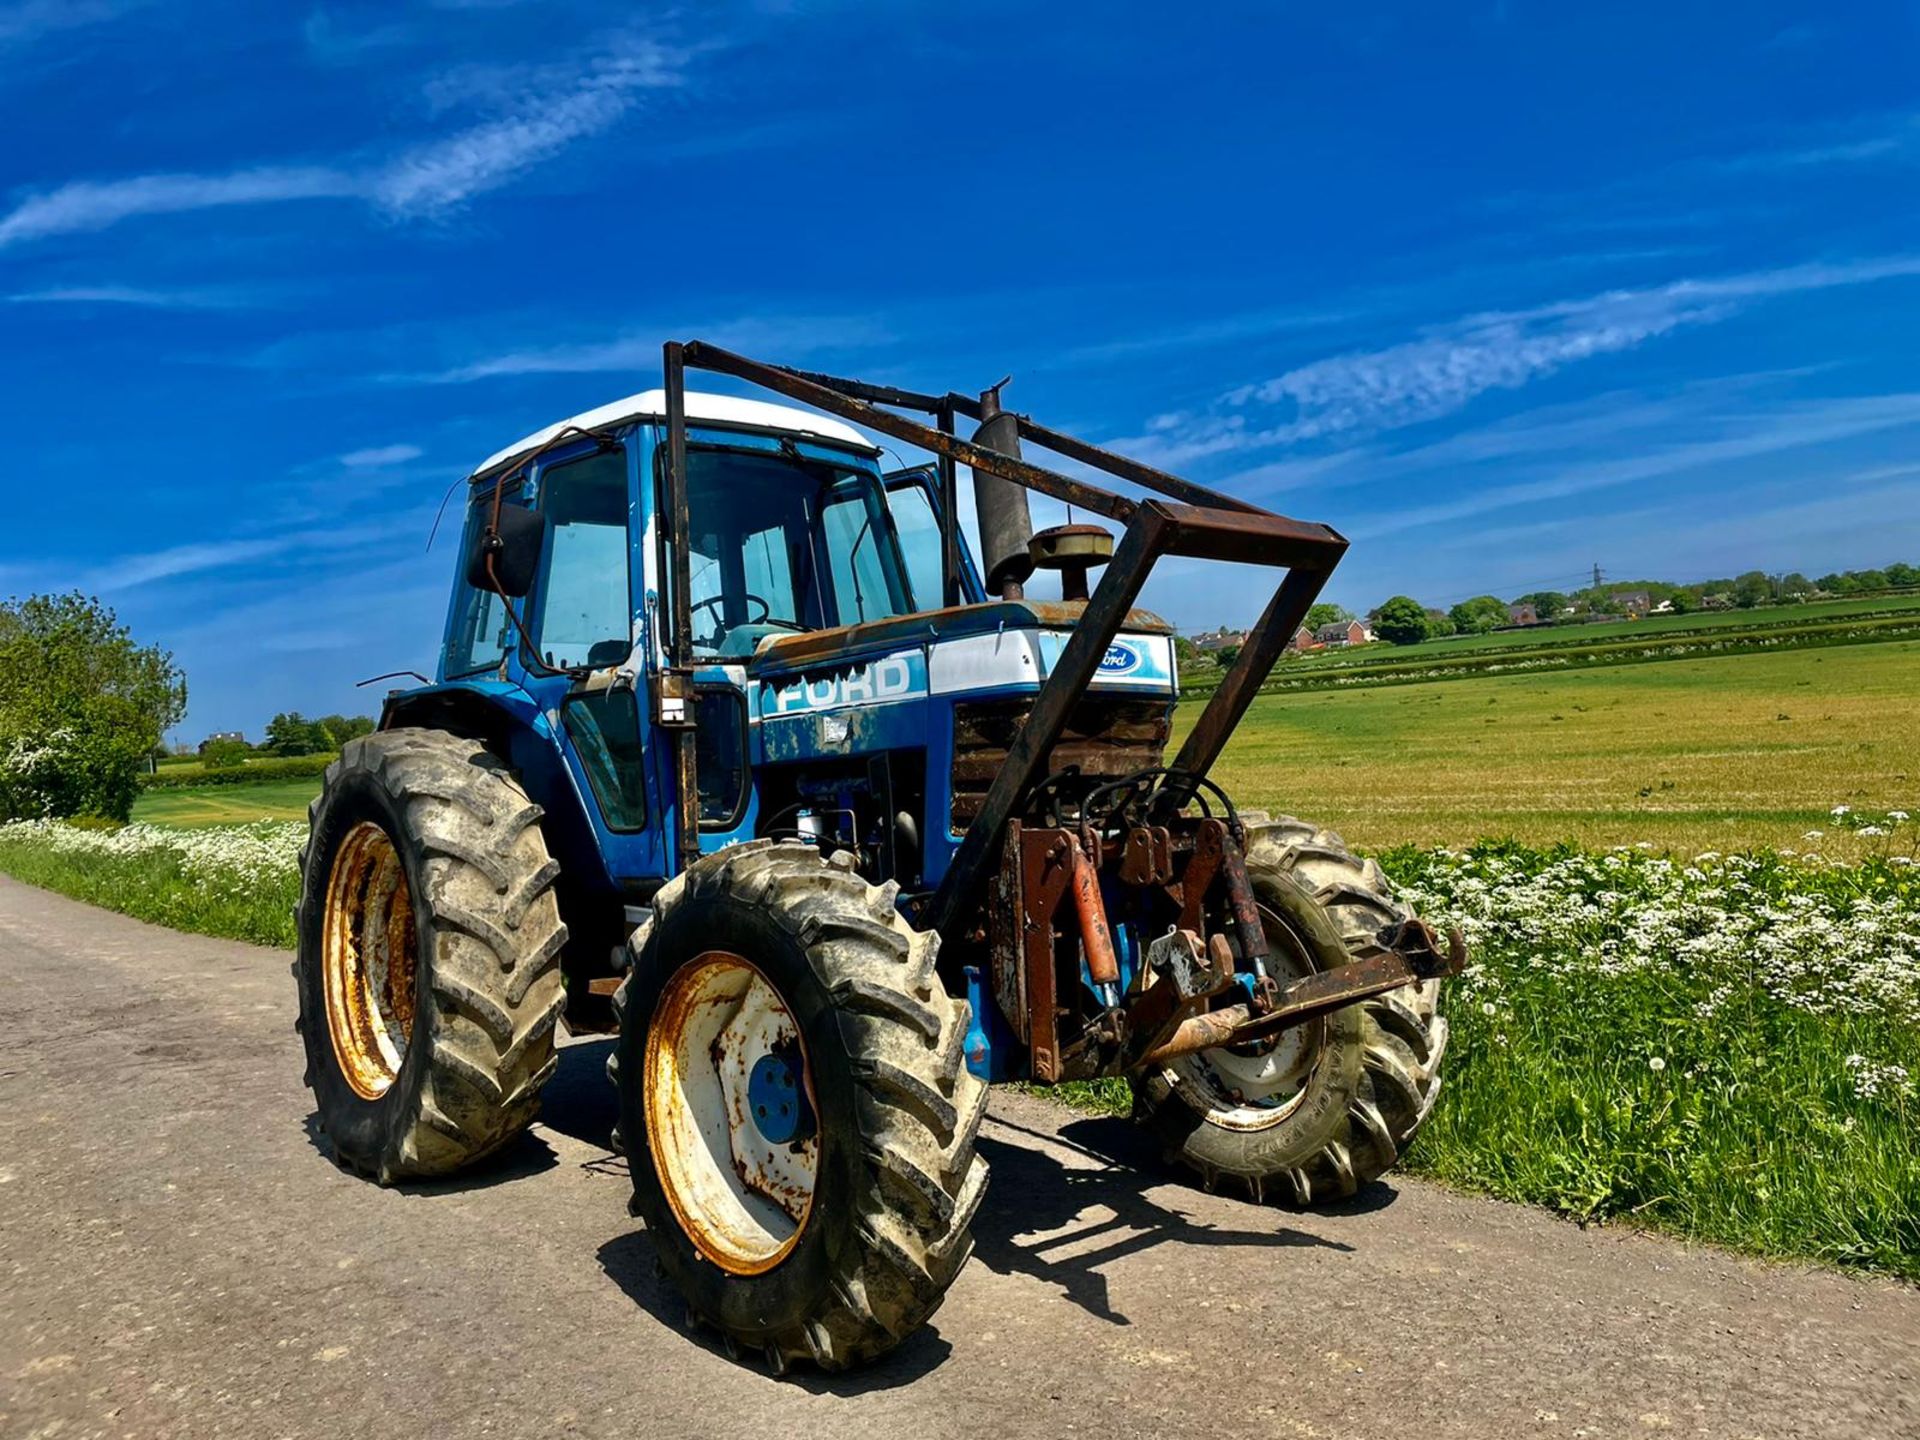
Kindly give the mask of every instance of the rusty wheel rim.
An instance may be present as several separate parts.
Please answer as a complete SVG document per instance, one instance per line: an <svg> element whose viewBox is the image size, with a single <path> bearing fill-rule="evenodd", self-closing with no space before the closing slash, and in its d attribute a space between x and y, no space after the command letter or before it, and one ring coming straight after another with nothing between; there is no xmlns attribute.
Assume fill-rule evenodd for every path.
<svg viewBox="0 0 1920 1440"><path fill-rule="evenodd" d="M733 1275L759 1275L779 1264L795 1246L811 1212L819 1166L817 1111L803 1037L783 997L759 969L733 952L707 951L683 966L667 981L649 1026L644 1059L647 1132L654 1170L681 1229L705 1258Z"/></svg>
<svg viewBox="0 0 1920 1440"><path fill-rule="evenodd" d="M339 1069L356 1095L376 1101L392 1086L404 1061L414 1018L418 948L409 887L403 863L386 831L373 822L360 822L348 834L335 854L327 886L322 939L322 981L328 1028Z"/></svg>
<svg viewBox="0 0 1920 1440"><path fill-rule="evenodd" d="M1168 1067L1176 1085L1201 1100L1206 1121L1222 1129L1256 1132L1281 1123L1304 1103L1312 1073L1322 1055L1326 1031L1325 1018L1283 1031L1271 1041L1245 1047L1224 1047L1180 1057ZM1308 944L1278 914L1263 905L1260 912L1269 948L1267 972L1282 985L1318 971Z"/></svg>

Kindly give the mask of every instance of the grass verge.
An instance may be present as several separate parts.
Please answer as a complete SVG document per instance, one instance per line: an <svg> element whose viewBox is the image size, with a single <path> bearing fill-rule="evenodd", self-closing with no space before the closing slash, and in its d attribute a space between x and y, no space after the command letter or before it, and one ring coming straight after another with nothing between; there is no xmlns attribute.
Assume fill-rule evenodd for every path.
<svg viewBox="0 0 1920 1440"><path fill-rule="evenodd" d="M1397 883L1428 919L1464 928L1474 960L1443 1001L1453 1031L1442 1096L1404 1165L1450 1184L1592 1220L1622 1220L1763 1254L1803 1257L1920 1278L1920 871L1908 854L1920 836L1903 816L1879 856L1851 866L1766 852L1680 861L1632 848L1602 851L1486 843L1467 850L1401 848L1380 857ZM0 872L175 928L289 947L303 825L283 823L196 831L137 825L114 831L29 821L0 827ZM1124 1081L1061 1086L1054 1094L1079 1108L1124 1114L1130 1100Z"/></svg>
<svg viewBox="0 0 1920 1440"><path fill-rule="evenodd" d="M284 948L295 944L292 913L299 896L297 857L307 827L282 823L200 830L178 830L138 824L114 829L34 821L0 825L0 871L24 882L170 928Z"/></svg>
<svg viewBox="0 0 1920 1440"><path fill-rule="evenodd" d="M1582 1221L1620 1220L1756 1253L1814 1259L1920 1279L1920 931L1920 868L1897 854L1854 866L1799 863L1774 854L1702 858L1689 865L1630 849L1604 853L1485 844L1464 852L1405 848L1380 857L1397 882L1428 918L1465 929L1474 960L1443 1001L1452 1029L1443 1093L1403 1167L1462 1188L1547 1207ZM1125 1082L1108 1080L1058 1086L1058 1099L1093 1113L1125 1114L1131 1099Z"/></svg>

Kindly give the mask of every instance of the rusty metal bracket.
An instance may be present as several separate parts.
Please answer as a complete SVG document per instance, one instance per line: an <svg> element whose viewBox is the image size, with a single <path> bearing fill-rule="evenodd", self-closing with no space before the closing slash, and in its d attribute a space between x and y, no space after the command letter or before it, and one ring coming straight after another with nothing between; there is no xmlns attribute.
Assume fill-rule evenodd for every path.
<svg viewBox="0 0 1920 1440"><path fill-rule="evenodd" d="M1305 977L1277 990L1265 1014L1244 1003L1185 1018L1171 1035L1136 1062L1141 1066L1158 1066L1187 1054L1220 1046L1256 1043L1367 998L1458 972L1466 962L1464 942L1457 928L1449 933L1447 955L1439 954L1436 935L1423 922L1409 919L1385 937L1396 948Z"/></svg>

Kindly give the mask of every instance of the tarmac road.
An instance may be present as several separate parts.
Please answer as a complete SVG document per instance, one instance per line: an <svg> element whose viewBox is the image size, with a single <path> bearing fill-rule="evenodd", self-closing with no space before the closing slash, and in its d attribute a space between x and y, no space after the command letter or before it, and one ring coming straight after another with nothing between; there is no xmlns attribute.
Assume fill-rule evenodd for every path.
<svg viewBox="0 0 1920 1440"><path fill-rule="evenodd" d="M311 1140L284 955L156 929L0 879L0 1436L888 1436L898 1440L1035 1435L1336 1437L1545 1436L1920 1436L1920 1291L1614 1232L1581 1230L1543 1214L1400 1180L1337 1212L1300 1215L1190 1190L1163 1171L1124 1122L1075 1118L1028 1097L999 1095L981 1141L996 1174L976 1228L978 1251L929 1329L865 1373L775 1379L681 1327L682 1307L654 1278L648 1239L625 1214L626 1172L602 1145L612 1120L601 1041L568 1046L539 1127L493 1167L457 1183L383 1190L335 1169Z"/></svg>

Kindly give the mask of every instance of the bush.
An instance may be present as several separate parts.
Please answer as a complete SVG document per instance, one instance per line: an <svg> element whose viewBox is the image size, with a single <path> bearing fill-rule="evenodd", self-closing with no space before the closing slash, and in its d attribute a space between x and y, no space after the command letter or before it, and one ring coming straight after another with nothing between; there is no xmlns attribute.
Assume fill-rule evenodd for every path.
<svg viewBox="0 0 1920 1440"><path fill-rule="evenodd" d="M252 758L252 748L242 741L228 740L209 741L201 756L205 772L230 770L244 765Z"/></svg>
<svg viewBox="0 0 1920 1440"><path fill-rule="evenodd" d="M327 753L283 758L254 758L235 768L179 773L164 769L142 779L143 787L150 790L188 789L219 785L244 785L321 775L338 755Z"/></svg>

